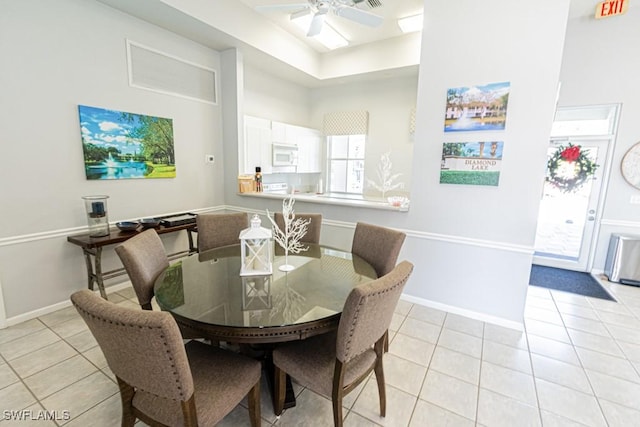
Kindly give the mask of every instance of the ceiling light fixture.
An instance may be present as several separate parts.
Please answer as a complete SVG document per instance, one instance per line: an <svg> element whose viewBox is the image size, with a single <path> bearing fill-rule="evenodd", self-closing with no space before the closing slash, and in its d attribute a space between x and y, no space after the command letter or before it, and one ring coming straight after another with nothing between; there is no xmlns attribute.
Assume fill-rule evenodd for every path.
<svg viewBox="0 0 640 427"><path fill-rule="evenodd" d="M401 29L403 33L408 33L412 32L421 31L423 27L423 14L419 14L417 15L411 16L399 19L398 20L398 24Z"/></svg>
<svg viewBox="0 0 640 427"><path fill-rule="evenodd" d="M325 23L322 28L319 34L312 37L315 39L326 47L331 50L346 46L349 44L347 40L331 27ZM314 14L308 9L303 10L292 14L289 19L306 33L310 27Z"/></svg>

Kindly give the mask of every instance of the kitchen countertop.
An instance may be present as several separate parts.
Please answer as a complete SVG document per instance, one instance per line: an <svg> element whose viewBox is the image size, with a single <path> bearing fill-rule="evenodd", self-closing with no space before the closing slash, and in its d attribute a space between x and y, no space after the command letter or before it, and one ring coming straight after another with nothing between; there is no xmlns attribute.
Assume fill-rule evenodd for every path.
<svg viewBox="0 0 640 427"><path fill-rule="evenodd" d="M391 206L388 202L355 198L359 196L345 196L341 195L337 196L330 193L321 194L311 193L294 193L294 197L296 201L312 203L346 206L402 212L408 212L409 206ZM248 192L244 193L237 193L239 196L264 198L281 200L287 198L289 194L273 192Z"/></svg>

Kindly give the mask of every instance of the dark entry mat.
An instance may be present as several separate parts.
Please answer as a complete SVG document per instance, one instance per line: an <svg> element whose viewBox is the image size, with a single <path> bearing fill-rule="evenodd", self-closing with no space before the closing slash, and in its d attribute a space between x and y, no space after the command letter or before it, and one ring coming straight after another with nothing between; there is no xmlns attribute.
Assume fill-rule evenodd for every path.
<svg viewBox="0 0 640 427"><path fill-rule="evenodd" d="M529 282L530 286L531 285L583 295L607 300L616 301L590 274L583 272L579 272L543 266L532 265Z"/></svg>

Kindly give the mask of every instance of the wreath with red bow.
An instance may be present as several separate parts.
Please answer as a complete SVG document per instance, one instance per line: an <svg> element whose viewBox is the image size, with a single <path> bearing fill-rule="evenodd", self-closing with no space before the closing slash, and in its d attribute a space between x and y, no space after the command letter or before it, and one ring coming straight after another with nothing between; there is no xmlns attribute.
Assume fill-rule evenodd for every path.
<svg viewBox="0 0 640 427"><path fill-rule="evenodd" d="M547 175L546 180L553 186L566 193L575 192L594 174L598 166L587 155L589 150L583 150L581 146L569 143L565 146L560 146L549 159L547 163Z"/></svg>

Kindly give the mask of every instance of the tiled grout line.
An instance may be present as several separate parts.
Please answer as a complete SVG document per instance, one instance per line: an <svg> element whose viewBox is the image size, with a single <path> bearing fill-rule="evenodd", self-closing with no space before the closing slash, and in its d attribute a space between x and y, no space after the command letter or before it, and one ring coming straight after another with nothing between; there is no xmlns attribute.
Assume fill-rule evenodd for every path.
<svg viewBox="0 0 640 427"><path fill-rule="evenodd" d="M113 382L112 378L85 356L84 353L75 347L53 329L45 324L45 326L51 330L55 334L64 342L70 346L75 350L76 354L70 357L80 356L96 368L96 371L90 373L86 376L78 379L74 382L66 386L65 388L69 387L98 372L106 376ZM102 403L106 400L110 399L113 395L111 395L91 406L84 411L78 414L74 414L72 419L61 424L57 420L53 420L58 426L62 426L70 422L74 419L79 417L93 409ZM66 338L73 337L84 332L85 331L81 331ZM64 388L57 391L48 396L45 396L46 399L48 397L65 389ZM47 368L48 369L65 361L63 360ZM43 408L47 409L39 399L38 402ZM38 318L43 324L42 320ZM63 321L58 324L64 323ZM70 319L65 321L71 321Z"/></svg>
<svg viewBox="0 0 640 427"><path fill-rule="evenodd" d="M604 419L606 420L604 409L600 401L605 400L597 395L592 383L591 379L587 373L587 369L584 365L584 363L578 352L576 351L577 359L589 385L592 393L601 412ZM600 310L592 304L590 299L586 297L586 300L594 311L599 321L605 328L609 334L609 336L615 343L617 347L628 361L626 354L616 338L612 335L607 327L607 323L603 321L600 315ZM568 332L569 329L574 330L576 329L570 328L566 325L564 318L560 316L564 327L567 332L568 337L574 350L577 348L584 348L587 350L614 357L617 357L594 349L591 349L577 345L574 342L572 337ZM617 298L617 303L626 307L621 298ZM626 407L630 409L637 410L617 402L612 402L618 405ZM553 300L557 307L556 299L554 296L554 292L550 292ZM634 364L631 365L637 373L638 372ZM534 377L534 384L535 382L535 375Z"/></svg>
<svg viewBox="0 0 640 427"><path fill-rule="evenodd" d="M84 356L84 354L77 349L58 333L38 317L35 320L44 326L42 330L47 329L59 338L59 340L65 343L71 347L75 353L71 356L62 360L60 360L44 369L35 372L28 376L24 377L18 373L9 360L0 354L0 357L11 371L12 371L19 380L15 383L20 382L32 397L35 402L26 406L25 408L19 408L16 410L22 410L34 405L35 404L47 411L47 409L39 398L35 394L25 381L27 379L34 375L58 365L78 355L82 357L90 363L96 368L96 371L91 373L56 391L44 397L45 399L56 393L61 391L97 372L104 372ZM92 406L80 414L74 416L74 418L81 415L90 410L104 401L103 400ZM20 339L32 334L33 332L15 338L6 342L7 343ZM61 426L67 423L62 424L57 420L53 419L53 423L57 426ZM26 354L16 357L16 359L27 355ZM110 395L107 399L112 397L114 395ZM42 348L48 347L46 345ZM59 322L60 324L65 322Z"/></svg>
<svg viewBox="0 0 640 427"><path fill-rule="evenodd" d="M414 417L417 406L420 400L420 395L424 386L431 362L433 358L433 352L429 359L429 363L427 363L427 370L421 384L415 404L413 406L411 414L409 418L408 424L410 425ZM395 333L394 338L400 333L399 331L402 326L408 317L413 306L413 304L409 310L404 316L403 320L398 327L398 329ZM388 350L390 351L391 346ZM435 353L435 346L434 351Z"/></svg>
<svg viewBox="0 0 640 427"><path fill-rule="evenodd" d="M576 344L571 336L568 331L570 329L567 325L562 315L559 315L570 342L576 355L580 367L584 373L590 388L592 395L596 397L596 401L604 419L604 411L598 398L594 387L584 365L584 363L580 355L576 350ZM550 295L559 314L560 312L558 307L552 291ZM597 310L596 313L597 316Z"/></svg>
<svg viewBox="0 0 640 427"><path fill-rule="evenodd" d="M435 343L433 343L434 347L433 351L426 366L426 371L420 389L419 388L417 399L413 409L412 416L409 421L410 423L412 419L419 401L420 401L420 397L424 388L426 384L428 374L432 364L434 355L444 328L444 324L446 320L446 314L442 324L438 325L440 329L438 336ZM440 406L433 403L433 405L440 407ZM448 408L441 408L448 411ZM406 315L409 317L410 312Z"/></svg>
<svg viewBox="0 0 640 427"><path fill-rule="evenodd" d="M44 406L31 389L25 382L23 377L18 373L4 356L0 355L5 362L8 368L11 369L25 389L28 391L35 401L35 404L39 405L41 408L46 409ZM35 405L32 403L23 408L19 408L19 410L25 409L29 407ZM48 329L48 326L46 325L38 318L37 321L41 323ZM8 343L16 340L22 338L22 336L6 342ZM24 335L25 336L29 335L34 332ZM57 422L54 421L54 424L58 425Z"/></svg>
<svg viewBox="0 0 640 427"><path fill-rule="evenodd" d="M559 315L564 329L567 335L571 345L575 353L581 369L585 376L591 390L592 394L595 398L603 418L606 420L603 409L600 403L600 399L597 396L594 388L583 364L583 362L576 350L576 346L571 336L568 331L568 328L562 315L557 305L556 298L554 298L554 293L550 291L550 297L554 304L554 306ZM542 409L540 404L534 366L532 361L531 350L529 352L534 384L539 411L541 424L542 426ZM529 340L529 335L525 324L525 334L527 338L527 344ZM572 389L574 388L557 383L555 384ZM564 417L564 415L554 413L556 416ZM553 411L546 410L551 413Z"/></svg>
<svg viewBox="0 0 640 427"><path fill-rule="evenodd" d="M418 403L421 399L420 396L426 383L428 374L431 368L431 365L433 361L433 357L437 348L443 331L445 327L447 316L451 313L446 313L442 323L438 325L425 320L426 323L430 323L440 327L436 343L430 343L434 345L434 349L427 365L425 375L418 393L416 401L408 424L410 424L413 418ZM468 418L460 414L455 413L449 409L432 402L426 401L432 405L442 409L447 412L452 412L468 420ZM476 399L479 400L479 385L481 370L480 366L478 381L478 395ZM477 412L478 408L476 407L476 420L469 420L477 423ZM435 370L433 370L447 376L451 375ZM457 353L464 354L455 350L447 349ZM405 319L409 317L410 311L406 315ZM483 323L483 331L484 329L484 321ZM466 382L468 381L460 380Z"/></svg>
<svg viewBox="0 0 640 427"><path fill-rule="evenodd" d="M640 315L633 310L632 310L627 306L625 301L627 297L635 298L631 296L624 296L624 288L619 288L621 295L614 295L620 304L621 304L628 310L631 317L637 320L640 320ZM619 340L612 335L612 337L618 346L621 352L629 362L632 368L640 378L640 364L631 363L628 356L623 347L619 344ZM609 327L609 323L602 320L601 314L599 310L595 310L598 317L606 329L611 334ZM621 327L626 327L621 325L617 325ZM631 294L631 292L628 293Z"/></svg>
<svg viewBox="0 0 640 427"><path fill-rule="evenodd" d="M481 381L483 369L483 359L485 348L485 340L484 338L486 325L483 321L482 330L482 339L481 343L480 362L479 370L478 375L478 382L476 400L475 422L478 423L479 412L480 408L480 401Z"/></svg>
<svg viewBox="0 0 640 427"><path fill-rule="evenodd" d="M529 363L531 370L531 375L533 378L534 384L534 388L536 395L536 400L538 412L538 416L542 421L542 409L540 406L540 398L538 393L537 386L535 379L535 371L533 367L531 345L530 347L529 336L525 328L525 335L524 337L526 341ZM482 344L480 356L480 368L478 382L478 394L476 398L476 405L477 405L475 414L476 418L475 422L477 423L477 418L479 414L479 394L481 386L480 379L482 375L482 362L484 359L487 324L483 323L482 335L481 340ZM564 330L567 331L568 336L568 330L574 328L568 328L565 320L559 310L558 304L561 300L555 297L553 293L549 296L553 302L555 306L556 311L560 316ZM446 324L447 318L451 313L446 313L445 318L441 324L433 324L439 327L438 339L437 337L436 343L430 343L434 345L434 352L437 347ZM402 321L399 323L396 331L394 337L401 332L399 331L408 318L410 318L411 310L405 314L396 313L402 318ZM420 392L424 388L426 379L426 373L422 383L420 389L416 398L416 402L413 407L411 416L410 416L409 420L413 419L416 410L417 404L420 400ZM589 303L590 307L597 314L598 321L606 327L608 324L602 321L601 313L608 310L603 310L599 309L596 305ZM17 373L10 364L4 357L0 356L4 362L8 365L8 367L23 383L23 384L32 395L31 391L22 380L23 380ZM76 354L80 354L94 366L97 368L97 372L101 372L105 375L109 375L105 371L99 368L81 352L72 346ZM363 387L353 401L353 403L350 407L348 413L355 412L353 413L362 416L353 410L354 407L363 390L366 382ZM583 362L582 358L577 354L577 359L580 367L586 375L586 371ZM44 327L50 329L62 340L68 344L67 339L68 339L78 334L74 334L74 335L65 339L61 337L55 331L45 324ZM618 340L611 335L609 328L606 328L609 338L613 339L617 346L620 347ZM430 368L432 367L433 357L433 352L426 367L428 373ZM596 396L596 400L598 401L598 406L603 415L604 413L602 410L601 401L606 401L606 399L601 399ZM574 342L573 338L569 335L570 344L574 350L582 347L577 347ZM637 319L639 315L634 311L630 311L629 315ZM630 363L634 370L634 372L638 372L638 364ZM595 397L595 393L593 390L593 386L588 376L587 377L592 393ZM89 411L98 405L99 405L105 401L103 400L97 403L91 407L86 410ZM620 348L622 352L621 354L624 355L624 360L630 361L628 357L624 351ZM34 396L33 396L36 403L40 406L44 408L39 400ZM624 298L618 297L619 303L624 305ZM603 353L595 349L588 348L589 350L594 352ZM561 301L565 304L578 305L565 301ZM439 407L449 412L451 412L448 408ZM274 425L278 425L278 421L276 418ZM624 407L628 407L628 406L613 402ZM563 415L553 413L557 416L564 417ZM45 323L41 321L43 320L38 319L39 323ZM270 424L265 419L265 424ZM543 320L536 319L536 320L544 322ZM459 332L466 334L466 332L458 331ZM507 369L512 369L507 367L506 367L502 366ZM559 384L553 381L552 381L554 384ZM111 398L113 396L109 396L107 399ZM576 315L580 318L582 316ZM403 356L396 356L401 358ZM554 360L556 358L550 357ZM370 377L367 382L371 380ZM515 348L521 348L513 346ZM109 376L110 380L112 378ZM550 339L554 338L547 338ZM629 408L632 409L636 408Z"/></svg>
<svg viewBox="0 0 640 427"><path fill-rule="evenodd" d="M103 369L99 367L86 357L83 352L76 349L76 352L96 368L96 372L90 374L87 376L93 375L98 372L106 376L109 380L113 382L117 385L117 384L110 375L107 374ZM112 395L108 396L104 399L98 402L94 405L88 408L84 411L79 414L75 414L74 418L77 418L90 411L98 406L107 400L111 398L116 394L118 394L118 391ZM78 379L80 380L66 386L69 387L74 384L83 379ZM71 420L67 421L68 424ZM58 425L64 425L63 423ZM72 345L68 343L68 341L67 344Z"/></svg>
<svg viewBox="0 0 640 427"><path fill-rule="evenodd" d="M529 342L529 336L526 330L526 326L523 324L523 332L525 340L527 345L529 365L531 369L531 372L534 390L536 398L536 402L538 418L540 422L540 426L543 426L542 412L542 408L540 402L540 398L538 390L538 385L536 381L535 372L533 364L533 360L530 343Z"/></svg>

